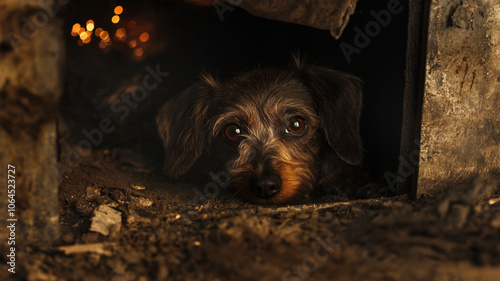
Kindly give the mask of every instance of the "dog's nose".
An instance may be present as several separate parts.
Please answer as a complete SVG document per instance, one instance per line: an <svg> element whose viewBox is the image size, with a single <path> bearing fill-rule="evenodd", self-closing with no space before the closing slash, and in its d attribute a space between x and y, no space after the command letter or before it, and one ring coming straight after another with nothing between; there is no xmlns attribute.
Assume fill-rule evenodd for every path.
<svg viewBox="0 0 500 281"><path fill-rule="evenodd" d="M264 199L268 199L278 194L281 188L281 179L279 175L275 174L265 174L260 176L251 178L250 181L250 185L251 189L255 196Z"/></svg>

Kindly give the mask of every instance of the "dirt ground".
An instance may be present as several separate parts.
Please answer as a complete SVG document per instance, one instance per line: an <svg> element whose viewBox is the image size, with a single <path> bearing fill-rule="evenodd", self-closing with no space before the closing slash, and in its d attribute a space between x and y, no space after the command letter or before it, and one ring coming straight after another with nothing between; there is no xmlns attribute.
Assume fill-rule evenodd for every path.
<svg viewBox="0 0 500 281"><path fill-rule="evenodd" d="M121 152L104 150L85 159L84 163L65 176L60 186L61 229L62 235L53 251L42 251L34 248L24 249L18 256L19 269L14 280L255 280L450 280L500 280L500 205L489 200L500 197L498 176L482 176L440 194L429 194L414 202L405 196L362 200L350 200L336 196L308 199L294 206L258 206L245 203L228 192L206 200L199 200L192 188L203 191L203 187L183 184L169 184L166 179L126 157L117 157ZM107 236L90 230L97 209L102 210L104 204L118 215L118 226L111 227ZM2 257L1 275L7 274L5 257ZM84 245L84 252L78 252L74 245Z"/></svg>

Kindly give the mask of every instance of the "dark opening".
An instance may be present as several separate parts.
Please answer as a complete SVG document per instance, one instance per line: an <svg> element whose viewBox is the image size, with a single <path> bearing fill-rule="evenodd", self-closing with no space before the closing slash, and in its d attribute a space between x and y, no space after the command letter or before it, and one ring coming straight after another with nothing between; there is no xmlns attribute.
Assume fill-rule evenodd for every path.
<svg viewBox="0 0 500 281"><path fill-rule="evenodd" d="M109 118L117 128L110 133L103 133L102 141L91 148L95 150L123 148L134 152L140 162L158 172L162 166L163 150L156 131L154 119L161 105L171 97L189 86L202 71L213 73L224 79L248 69L269 66L287 66L290 62L290 53L298 50L315 63L354 74L364 80L364 107L361 124L361 131L365 149L365 166L375 179L384 181L383 172L396 170L400 147L405 58L407 31L407 1L401 1L402 12L395 14L386 23L377 21L375 14L387 9L387 2L359 1L354 14L339 40L334 39L327 31L299 25L274 21L256 17L237 7L232 11L224 12L222 21L213 6L195 5L181 1L85 1L68 4L65 14L65 28L67 51L66 91L61 103L62 119L68 123L69 143L75 145L89 137L103 118ZM147 73L147 66L154 68L158 65L161 70L170 74L143 101L128 103L122 100ZM73 24L78 23L84 28L89 19L93 21L94 29L91 38L82 40L78 30ZM114 9L118 4L124 7L118 23L113 24ZM357 49L347 56L342 50L341 44ZM96 36L99 27L107 33L109 41L103 40L106 36Z"/></svg>

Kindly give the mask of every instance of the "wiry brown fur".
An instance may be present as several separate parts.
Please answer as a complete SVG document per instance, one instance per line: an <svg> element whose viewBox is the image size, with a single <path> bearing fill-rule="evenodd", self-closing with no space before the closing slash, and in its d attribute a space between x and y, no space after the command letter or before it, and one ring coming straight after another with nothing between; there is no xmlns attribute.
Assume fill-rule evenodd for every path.
<svg viewBox="0 0 500 281"><path fill-rule="evenodd" d="M304 195L312 190L320 179L328 176L321 170L325 163L319 163L321 159L328 159L332 157L319 157L319 154L331 154L342 163L354 165L360 164L362 157L361 141L359 135L359 118L361 110L361 81L353 76L322 67L306 66L296 59L296 65L289 70L278 70L272 69L251 71L238 76L229 81L222 83L205 73L200 82L194 85L164 106L159 113L157 120L160 135L164 142L166 153L166 161L165 172L175 180L187 174L201 155L215 155L230 163L227 167L231 178L231 185L239 191L246 200L257 203L285 203ZM249 187L249 178L270 171L277 173L281 179L281 190L272 198L262 199L253 195ZM288 120L295 116L301 116L306 122L307 130L302 136L292 136L285 133ZM237 124L244 131L242 140L238 142L230 142L224 138L224 130L228 124Z"/></svg>

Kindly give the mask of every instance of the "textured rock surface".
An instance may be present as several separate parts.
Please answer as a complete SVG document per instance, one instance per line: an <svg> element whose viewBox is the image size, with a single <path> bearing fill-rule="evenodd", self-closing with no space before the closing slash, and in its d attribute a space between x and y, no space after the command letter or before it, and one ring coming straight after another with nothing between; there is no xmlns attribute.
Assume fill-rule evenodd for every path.
<svg viewBox="0 0 500 281"><path fill-rule="evenodd" d="M497 0L466 0L460 1L439 0L431 2L426 63L425 88L423 101L420 163L418 189L420 194L439 187L448 186L479 173L500 171L500 13L500 7Z"/></svg>
<svg viewBox="0 0 500 281"><path fill-rule="evenodd" d="M50 246L50 242L57 238L59 232L57 178L52 166L57 160L57 140L55 116L58 100L62 91L62 79L61 70L63 65L64 51L61 22L55 19L50 11L40 6L52 2L31 0L14 1L10 0L0 2L0 59L0 179L7 182L7 165L10 164L16 167L16 209L15 216L18 220L16 233L19 239L18 243L32 241L43 247ZM7 188L1 188L0 193L1 220L5 221L7 214ZM2 227L1 234L7 230Z"/></svg>
<svg viewBox="0 0 500 281"><path fill-rule="evenodd" d="M356 6L357 0L338 0L334 1L328 0L288 0L284 1L264 0L245 0L241 2L240 7L257 16L275 20L305 25L321 29L330 30L332 36L338 39L342 33L349 20L349 16L353 14Z"/></svg>

